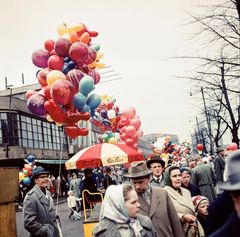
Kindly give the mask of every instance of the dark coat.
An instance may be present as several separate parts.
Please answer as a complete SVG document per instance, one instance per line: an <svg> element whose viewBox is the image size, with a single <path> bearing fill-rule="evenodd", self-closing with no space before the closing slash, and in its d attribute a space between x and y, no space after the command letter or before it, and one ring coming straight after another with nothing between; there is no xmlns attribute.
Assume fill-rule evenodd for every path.
<svg viewBox="0 0 240 237"><path fill-rule="evenodd" d="M116 184L115 180L112 179L110 175L106 174L104 177L103 182L103 186L105 190L106 190L108 186L112 185L116 185Z"/></svg>
<svg viewBox="0 0 240 237"><path fill-rule="evenodd" d="M208 235L212 233L221 227L227 220L231 214L234 210L234 207L232 199L229 192L224 191L221 195L217 197L217 198L208 208L208 212L209 214L206 220L205 227L207 228L205 229L206 235Z"/></svg>
<svg viewBox="0 0 240 237"><path fill-rule="evenodd" d="M134 233L133 232L127 224L118 224L115 222L107 218L105 218L94 228L92 237L122 237L122 236L119 231L119 229L122 225L125 229L126 228L130 229L130 236L125 236L128 237L135 237ZM142 215L138 215L137 218L140 222L140 226L141 225L143 229L141 232L141 237L158 237L157 233L156 232L153 227L151 220L147 217Z"/></svg>
<svg viewBox="0 0 240 237"><path fill-rule="evenodd" d="M214 166L216 177L216 181L218 182L223 181L223 175L225 167L225 162L224 158L223 158L219 156L217 156L214 161Z"/></svg>
<svg viewBox="0 0 240 237"><path fill-rule="evenodd" d="M191 183L190 182L188 186L183 185L185 184L180 185L184 188L188 189L190 191L191 195L191 197L199 195L201 195L200 189L195 185Z"/></svg>
<svg viewBox="0 0 240 237"><path fill-rule="evenodd" d="M56 215L53 203L50 192L47 191L49 197L48 199L36 184L27 194L24 200L23 205L23 212L24 226L26 230L30 233L29 237L59 237L59 234L56 221Z"/></svg>
<svg viewBox="0 0 240 237"><path fill-rule="evenodd" d="M238 217L236 212L233 212L225 224L219 229L215 232L212 234L208 236L210 237L239 237L240 235L240 221L239 217Z"/></svg>

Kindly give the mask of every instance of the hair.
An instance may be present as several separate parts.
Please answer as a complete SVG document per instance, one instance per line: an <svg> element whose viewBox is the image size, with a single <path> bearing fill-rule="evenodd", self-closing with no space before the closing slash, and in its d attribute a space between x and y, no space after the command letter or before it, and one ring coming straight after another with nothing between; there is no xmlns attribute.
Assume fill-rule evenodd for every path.
<svg viewBox="0 0 240 237"><path fill-rule="evenodd" d="M133 186L132 186L129 184L124 184L123 187L123 193L124 201L126 202L128 199L128 195L130 191L134 190Z"/></svg>
<svg viewBox="0 0 240 237"><path fill-rule="evenodd" d="M92 173L92 169L88 168L84 169L84 175L87 176L91 175Z"/></svg>
<svg viewBox="0 0 240 237"><path fill-rule="evenodd" d="M180 170L180 167L173 165L175 166L170 166L166 169L165 174L165 182L166 186L170 186L173 187L172 184L172 182L170 176L171 172L176 169Z"/></svg>

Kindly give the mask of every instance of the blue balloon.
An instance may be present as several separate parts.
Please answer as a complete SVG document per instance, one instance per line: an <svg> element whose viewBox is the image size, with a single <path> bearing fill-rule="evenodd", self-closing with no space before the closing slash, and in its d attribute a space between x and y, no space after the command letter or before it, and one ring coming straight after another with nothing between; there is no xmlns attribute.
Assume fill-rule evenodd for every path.
<svg viewBox="0 0 240 237"><path fill-rule="evenodd" d="M32 180L28 177L25 177L22 181L25 186L26 186L30 185L31 181Z"/></svg>
<svg viewBox="0 0 240 237"><path fill-rule="evenodd" d="M101 97L97 94L94 94L90 95L87 99L86 103L91 109L95 109L100 105L101 101Z"/></svg>
<svg viewBox="0 0 240 237"><path fill-rule="evenodd" d="M90 116L93 117L95 116L95 109L91 109L91 111Z"/></svg>
<svg viewBox="0 0 240 237"><path fill-rule="evenodd" d="M78 111L81 112L89 112L90 114L91 110L90 107L88 105L84 104L83 107Z"/></svg>
<svg viewBox="0 0 240 237"><path fill-rule="evenodd" d="M100 49L100 45L99 44L95 44L91 46L92 48L98 52Z"/></svg>
<svg viewBox="0 0 240 237"><path fill-rule="evenodd" d="M79 89L80 93L81 93L86 96L93 90L94 90L94 81L92 77L88 76L85 76L80 80L79 85Z"/></svg>
<svg viewBox="0 0 240 237"><path fill-rule="evenodd" d="M76 109L81 110L86 103L86 96L80 93L78 93L74 95L73 100L73 104Z"/></svg>
<svg viewBox="0 0 240 237"><path fill-rule="evenodd" d="M28 154L27 159L29 163L33 163L36 157L33 155L29 155Z"/></svg>

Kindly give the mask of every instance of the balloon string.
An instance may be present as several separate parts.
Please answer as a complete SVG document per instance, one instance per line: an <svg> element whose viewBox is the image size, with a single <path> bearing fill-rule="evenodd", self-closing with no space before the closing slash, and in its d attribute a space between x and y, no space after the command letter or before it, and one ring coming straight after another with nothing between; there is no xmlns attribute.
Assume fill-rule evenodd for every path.
<svg viewBox="0 0 240 237"><path fill-rule="evenodd" d="M64 132L62 128L62 134L60 147L61 147L60 153L60 157L59 161L60 159L59 168L59 173L57 178L60 177L61 177L61 166L62 162L63 152L63 146L64 136ZM58 179L57 186L57 194L56 209L56 215L58 215L59 197L60 186L60 182L61 178L60 179L59 181Z"/></svg>

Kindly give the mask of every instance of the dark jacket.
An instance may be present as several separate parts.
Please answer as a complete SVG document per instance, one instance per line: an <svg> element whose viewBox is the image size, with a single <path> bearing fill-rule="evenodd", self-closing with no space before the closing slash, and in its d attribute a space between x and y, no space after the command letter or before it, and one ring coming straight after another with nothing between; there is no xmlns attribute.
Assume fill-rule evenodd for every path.
<svg viewBox="0 0 240 237"><path fill-rule="evenodd" d="M105 218L94 228L92 237L122 237L119 230L121 227L130 229L130 236L125 236L128 237L135 237L135 236L128 224L118 224L115 222L107 218ZM156 232L153 227L151 220L147 217L142 215L138 215L137 218L140 222L140 226L141 225L143 229L141 232L141 237L156 237L158 236Z"/></svg>
<svg viewBox="0 0 240 237"><path fill-rule="evenodd" d="M236 212L235 212L231 214L231 215L228 219L226 223L219 229L215 232L212 234L208 236L210 237L239 237L240 235L240 221L239 217L238 217Z"/></svg>
<svg viewBox="0 0 240 237"><path fill-rule="evenodd" d="M223 181L223 175L225 167L225 162L224 158L223 158L219 156L217 156L214 161L214 166L216 178L217 183L218 182Z"/></svg>
<svg viewBox="0 0 240 237"><path fill-rule="evenodd" d="M180 185L184 188L188 189L190 191L191 195L191 197L199 195L201 195L200 189L195 185L191 183L190 182L188 186L183 185L185 184Z"/></svg>
<svg viewBox="0 0 240 237"><path fill-rule="evenodd" d="M104 176L103 183L104 189L106 190L108 186L113 185L117 184L116 183L115 180L112 180L111 176L107 174Z"/></svg>
<svg viewBox="0 0 240 237"><path fill-rule="evenodd" d="M220 195L217 198L208 208L208 212L209 214L206 220L206 227L205 234L208 235L212 233L221 227L227 220L231 214L234 210L234 207L232 199L229 192L225 191Z"/></svg>
<svg viewBox="0 0 240 237"><path fill-rule="evenodd" d="M59 237L59 234L56 221L56 216L52 198L50 192L46 191L49 197L48 199L36 184L27 194L24 200L23 205L23 213L24 225L25 229L29 232L31 237Z"/></svg>

